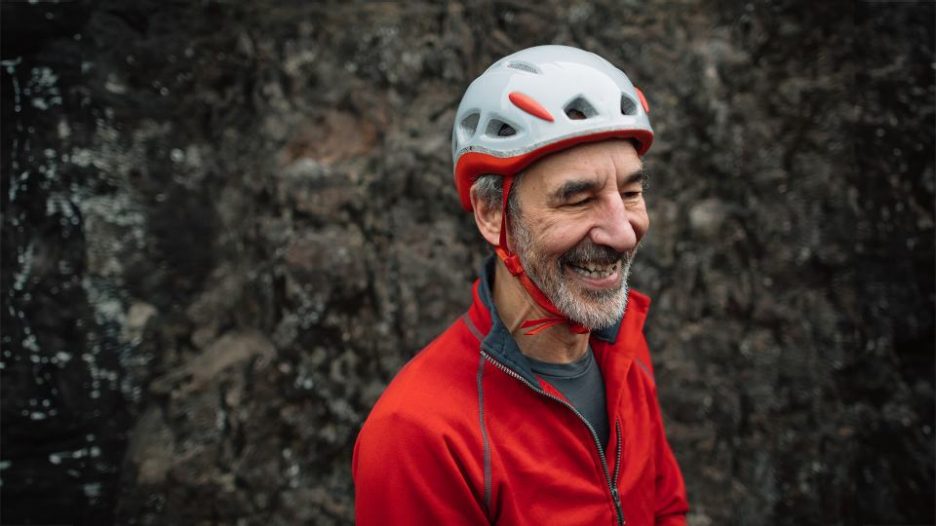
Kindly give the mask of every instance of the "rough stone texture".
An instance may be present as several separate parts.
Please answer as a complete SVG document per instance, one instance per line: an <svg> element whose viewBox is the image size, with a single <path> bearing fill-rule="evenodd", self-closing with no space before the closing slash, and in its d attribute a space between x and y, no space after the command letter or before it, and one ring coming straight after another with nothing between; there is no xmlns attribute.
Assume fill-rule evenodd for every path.
<svg viewBox="0 0 936 526"><path fill-rule="evenodd" d="M451 182L448 140L455 106L468 82L498 56L547 41L580 45L621 64L649 96L658 139L648 159L653 183L648 197L653 227L633 273L634 285L655 297L649 327L669 435L686 474L694 525L933 524L934 520L934 9L931 3L768 1L635 2L494 2L436 3L174 2L104 0L60 3L5 2L2 7L2 463L3 521L10 523L105 524L351 524L350 447L368 410L397 369L466 307L469 285L486 251L469 218L460 212Z"/></svg>

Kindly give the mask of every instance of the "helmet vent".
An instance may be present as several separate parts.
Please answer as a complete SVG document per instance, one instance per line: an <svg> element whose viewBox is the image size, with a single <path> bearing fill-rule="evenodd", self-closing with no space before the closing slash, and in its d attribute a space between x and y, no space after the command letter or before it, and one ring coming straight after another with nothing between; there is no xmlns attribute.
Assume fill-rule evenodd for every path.
<svg viewBox="0 0 936 526"><path fill-rule="evenodd" d="M598 113L590 103L584 97L578 97L565 106L564 111L567 117L571 120L584 120L596 116Z"/></svg>
<svg viewBox="0 0 936 526"><path fill-rule="evenodd" d="M507 123L497 119L493 119L488 123L487 130L487 135L493 137L509 137L517 134L517 131L514 127Z"/></svg>
<svg viewBox="0 0 936 526"><path fill-rule="evenodd" d="M464 118L461 122L459 128L461 139L462 141L466 141L474 135L478 125L480 113L474 113Z"/></svg>
<svg viewBox="0 0 936 526"><path fill-rule="evenodd" d="M622 94L621 99L621 113L624 115L636 115L637 111L637 105L635 101L626 95Z"/></svg>
<svg viewBox="0 0 936 526"><path fill-rule="evenodd" d="M510 61L506 66L506 67L523 71L530 73L537 74L541 74L540 70L535 66L527 62L517 61Z"/></svg>

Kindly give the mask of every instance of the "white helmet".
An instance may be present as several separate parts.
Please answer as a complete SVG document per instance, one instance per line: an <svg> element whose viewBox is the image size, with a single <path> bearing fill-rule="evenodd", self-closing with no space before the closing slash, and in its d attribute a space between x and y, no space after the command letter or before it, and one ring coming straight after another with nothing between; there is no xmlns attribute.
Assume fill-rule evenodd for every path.
<svg viewBox="0 0 936 526"><path fill-rule="evenodd" d="M540 157L578 144L613 137L634 139L638 155L643 155L652 143L653 133L648 116L649 107L642 92L636 88L622 71L596 54L567 46L547 45L529 48L504 57L491 66L468 87L457 110L452 141L455 180L463 208L471 211L470 187L479 176L487 174L513 176Z"/></svg>

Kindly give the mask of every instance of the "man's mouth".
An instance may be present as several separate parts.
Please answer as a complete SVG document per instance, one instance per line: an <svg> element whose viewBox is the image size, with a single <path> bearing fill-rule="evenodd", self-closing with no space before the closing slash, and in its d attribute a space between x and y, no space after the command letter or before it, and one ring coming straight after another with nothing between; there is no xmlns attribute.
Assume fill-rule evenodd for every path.
<svg viewBox="0 0 936 526"><path fill-rule="evenodd" d="M620 267L620 260L609 264L601 264L589 262L569 263L567 264L571 270L583 276L594 279L599 279L606 278L617 272Z"/></svg>

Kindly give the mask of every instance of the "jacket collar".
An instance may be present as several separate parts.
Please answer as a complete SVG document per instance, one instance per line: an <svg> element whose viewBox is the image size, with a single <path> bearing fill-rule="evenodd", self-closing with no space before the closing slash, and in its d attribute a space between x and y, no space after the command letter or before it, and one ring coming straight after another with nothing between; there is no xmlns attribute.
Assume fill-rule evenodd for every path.
<svg viewBox="0 0 936 526"><path fill-rule="evenodd" d="M498 315L493 299L492 289L497 261L492 255L483 264L479 278L474 287L474 302L468 314L480 334L476 334L481 341L481 348L502 364L512 369L534 385L539 384L527 361L523 357L515 340ZM590 336L593 342L597 340L607 345L614 345L620 337L624 320L632 320L627 326L635 326L639 331L642 327L650 299L635 291L630 291L627 309L624 316L611 326L600 330L593 330Z"/></svg>

